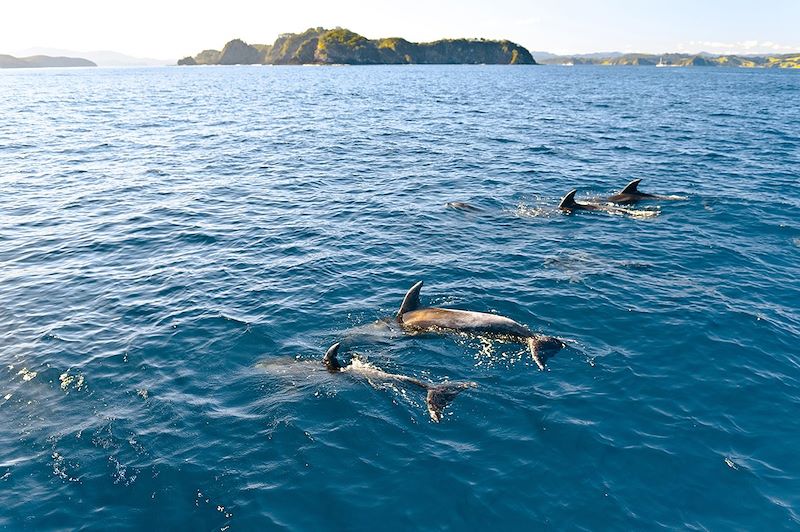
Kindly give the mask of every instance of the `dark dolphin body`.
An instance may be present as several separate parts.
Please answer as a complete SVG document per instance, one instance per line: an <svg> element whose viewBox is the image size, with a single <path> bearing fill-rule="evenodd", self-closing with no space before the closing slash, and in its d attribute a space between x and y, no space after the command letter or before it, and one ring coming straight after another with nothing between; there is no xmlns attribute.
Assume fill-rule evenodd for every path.
<svg viewBox="0 0 800 532"><path fill-rule="evenodd" d="M448 382L436 384L405 375L389 373L367 363L357 361L357 359L353 359L350 364L344 365L338 360L337 356L340 344L335 342L324 355L323 362L328 371L335 373L344 372L364 377L370 380L384 381L392 381L410 384L426 391L426 401L427 409L432 421L437 422L441 420L444 408L462 391L471 388L477 387L477 383L469 382L452 383Z"/></svg>
<svg viewBox="0 0 800 532"><path fill-rule="evenodd" d="M636 210L622 207L611 204L591 203L579 202L575 200L576 189L573 189L564 196L559 204L558 208L565 213L570 214L576 211L596 211L619 215L625 215L633 217L650 217L659 215L658 210Z"/></svg>
<svg viewBox="0 0 800 532"><path fill-rule="evenodd" d="M524 326L506 317L487 313L441 308L421 308L419 297L423 282L419 281L407 292L396 318L403 329L409 332L463 332L469 334L508 338L528 346L534 361L541 370L545 369L546 354L564 348L565 344L556 338L533 333Z"/></svg>
<svg viewBox="0 0 800 532"><path fill-rule="evenodd" d="M642 179L635 179L628 184L624 189L617 194L607 197L606 200L618 204L633 204L645 200L681 200L687 198L680 196L671 196L657 195L641 192L637 189Z"/></svg>
<svg viewBox="0 0 800 532"><path fill-rule="evenodd" d="M573 189L564 196L561 200L558 207L561 210L567 212L572 212L576 210L595 211L608 211L609 206L589 203L580 203L575 200L575 195L578 189Z"/></svg>

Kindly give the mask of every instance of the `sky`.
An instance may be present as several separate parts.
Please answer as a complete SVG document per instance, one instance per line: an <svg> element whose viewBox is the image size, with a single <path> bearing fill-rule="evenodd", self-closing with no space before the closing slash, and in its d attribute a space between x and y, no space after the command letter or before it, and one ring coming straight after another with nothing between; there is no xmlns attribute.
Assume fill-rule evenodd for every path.
<svg viewBox="0 0 800 532"><path fill-rule="evenodd" d="M272 43L280 33L302 31L309 27L345 27L370 38L400 36L416 42L458 37L507 38L534 51L548 51L563 54L605 51L638 52L784 53L800 51L800 0L603 0L503 0L394 0L390 2L353 0L302 0L298 1L244 0L4 0L0 20L0 53L17 53L36 46L80 51L111 50L136 56L169 59L184 57L209 48L219 49L232 38L241 38L250 43Z"/></svg>

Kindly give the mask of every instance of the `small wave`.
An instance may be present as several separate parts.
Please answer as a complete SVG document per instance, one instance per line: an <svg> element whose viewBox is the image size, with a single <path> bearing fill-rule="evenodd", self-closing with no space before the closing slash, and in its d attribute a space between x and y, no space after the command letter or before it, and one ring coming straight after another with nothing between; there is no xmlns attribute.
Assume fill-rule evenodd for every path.
<svg viewBox="0 0 800 532"><path fill-rule="evenodd" d="M707 151L702 154L702 157L707 159L714 160L734 160L738 158L734 156L726 153L724 153L713 151Z"/></svg>
<svg viewBox="0 0 800 532"><path fill-rule="evenodd" d="M643 219L655 218L661 214L661 210L635 209L630 209L626 208L624 209L615 209L609 212L612 214L626 215L632 217L632 218Z"/></svg>
<svg viewBox="0 0 800 532"><path fill-rule="evenodd" d="M183 242L190 244L211 245L218 242L218 238L214 235L208 233L191 231L193 232L184 231L178 234L178 238Z"/></svg>
<svg viewBox="0 0 800 532"><path fill-rule="evenodd" d="M242 325L249 326L250 322L244 318L231 315L221 312L219 316L225 320L231 322L236 323Z"/></svg>
<svg viewBox="0 0 800 532"><path fill-rule="evenodd" d="M674 201L685 201L689 199L689 197L688 196L680 195L662 195L664 196L659 196L659 199L663 200Z"/></svg>

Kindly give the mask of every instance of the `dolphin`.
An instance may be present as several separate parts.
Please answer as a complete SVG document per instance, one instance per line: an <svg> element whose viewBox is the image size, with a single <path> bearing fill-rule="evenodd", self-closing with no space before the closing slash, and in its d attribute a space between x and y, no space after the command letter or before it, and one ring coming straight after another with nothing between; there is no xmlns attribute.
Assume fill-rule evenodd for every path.
<svg viewBox="0 0 800 532"><path fill-rule="evenodd" d="M477 387L477 383L471 382L446 382L438 384L428 382L409 376L398 374L388 373L368 363L363 362L356 358L351 359L350 364L344 365L336 358L341 344L337 342L330 347L324 355L323 362L328 371L334 373L345 373L358 375L372 381L393 381L410 384L426 391L426 403L428 412L433 422L439 422L442 417L444 408L461 392L467 389Z"/></svg>
<svg viewBox="0 0 800 532"><path fill-rule="evenodd" d="M683 200L688 198L681 196L671 196L657 195L641 192L637 189L642 179L635 179L629 183L617 194L607 197L606 200L618 204L633 204L645 200Z"/></svg>
<svg viewBox="0 0 800 532"><path fill-rule="evenodd" d="M659 211L653 210L637 210L620 207L611 204L589 203L579 202L575 200L576 189L573 189L564 196L559 203L558 208L566 213L570 214L576 211L596 211L619 215L628 215L634 217L651 217L659 215Z"/></svg>
<svg viewBox="0 0 800 532"><path fill-rule="evenodd" d="M541 370L545 370L545 351L557 351L567 345L557 338L537 334L513 320L503 316L487 313L441 308L421 308L419 296L424 281L418 281L406 294L396 317L397 322L405 331L414 333L423 332L461 332L477 335L487 335L511 339L528 346L534 361Z"/></svg>
<svg viewBox="0 0 800 532"><path fill-rule="evenodd" d="M481 212L481 209L472 205L468 203L455 201L457 202L449 202L445 204L446 208L468 212Z"/></svg>

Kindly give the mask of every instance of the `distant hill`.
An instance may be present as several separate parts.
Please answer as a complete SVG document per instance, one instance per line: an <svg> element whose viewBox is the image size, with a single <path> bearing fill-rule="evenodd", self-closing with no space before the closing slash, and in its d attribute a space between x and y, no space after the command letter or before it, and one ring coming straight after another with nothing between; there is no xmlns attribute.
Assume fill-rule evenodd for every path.
<svg viewBox="0 0 800 532"><path fill-rule="evenodd" d="M174 64L174 59L160 59L137 57L124 54L117 52L104 50L83 52L65 49L37 47L15 52L15 55L22 56L38 55L80 57L87 59L95 63L99 66L110 66L114 67L123 66L161 66Z"/></svg>
<svg viewBox="0 0 800 532"><path fill-rule="evenodd" d="M755 68L800 68L800 53L769 56L765 55L714 55L703 52L698 54L682 54L678 53L656 54L644 54L634 53L622 54L616 53L604 55L600 54L587 54L567 56L557 56L539 61L546 64L558 64L624 66L656 66L679 67L732 67Z"/></svg>
<svg viewBox="0 0 800 532"><path fill-rule="evenodd" d="M97 67L95 63L86 59L69 57L55 57L40 55L19 58L9 55L0 55L0 68L33 68L56 67Z"/></svg>
<svg viewBox="0 0 800 532"><path fill-rule="evenodd" d="M497 41L480 39L450 39L424 43L413 43L401 38L388 38L371 40L349 30L341 28L331 29L311 28L299 34L288 33L280 35L272 45L262 44L248 44L238 38L228 42L222 50L204 50L195 56L181 59L178 65L249 64L273 64L280 65L303 64L350 64L359 65L382 64L537 64L528 50L521 46L506 40Z"/></svg>
<svg viewBox="0 0 800 532"><path fill-rule="evenodd" d="M533 56L534 60L540 63L557 57L560 55L544 51L530 51L531 55Z"/></svg>
<svg viewBox="0 0 800 532"><path fill-rule="evenodd" d="M594 53L575 54L572 56L584 59L609 58L617 58L625 54L619 52L592 52Z"/></svg>

